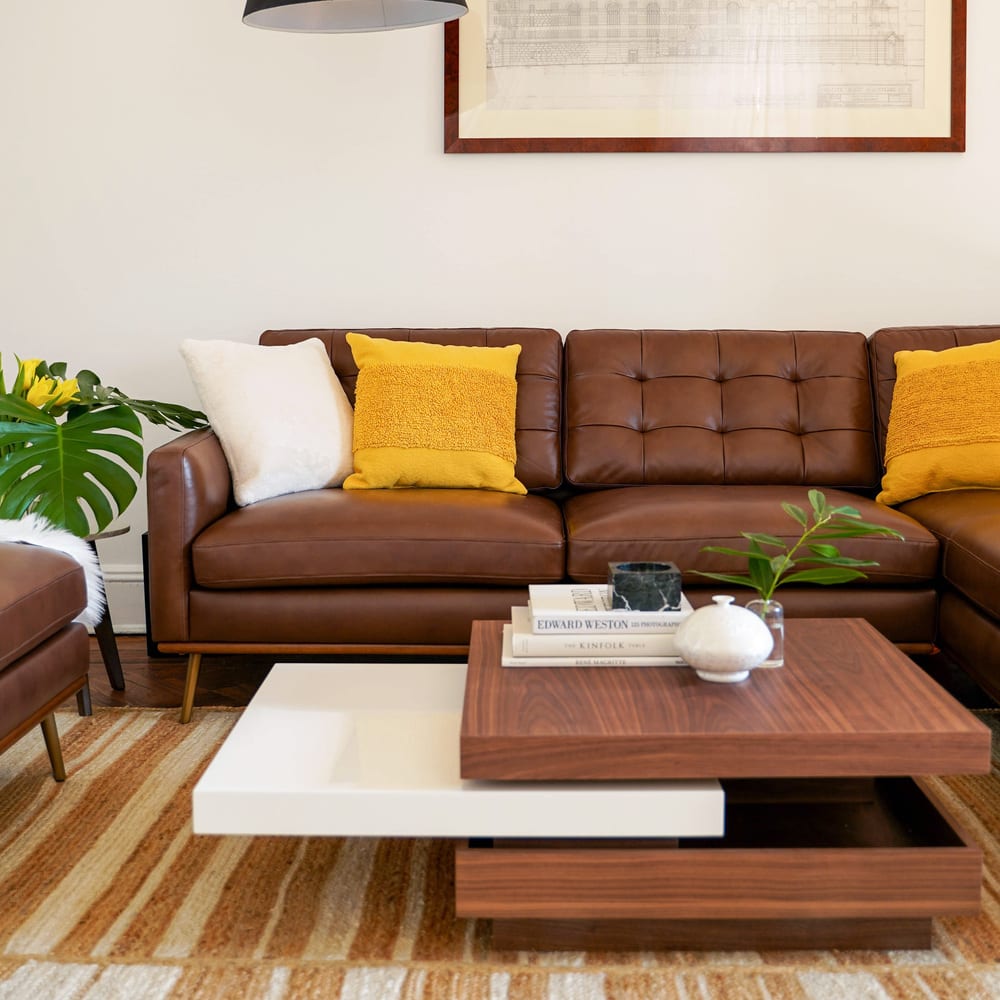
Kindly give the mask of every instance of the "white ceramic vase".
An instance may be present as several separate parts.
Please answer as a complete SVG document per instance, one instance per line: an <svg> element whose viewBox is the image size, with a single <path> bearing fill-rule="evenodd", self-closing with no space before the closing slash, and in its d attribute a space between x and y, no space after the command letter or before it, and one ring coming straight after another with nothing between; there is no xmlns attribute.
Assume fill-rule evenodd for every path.
<svg viewBox="0 0 1000 1000"><path fill-rule="evenodd" d="M706 681L732 683L743 681L749 676L750 670L764 662L772 648L772 638L769 630L762 620L751 611L733 604L733 596L715 595L713 599L714 603L695 610L680 625L676 634L677 651L695 670L698 676Z"/></svg>

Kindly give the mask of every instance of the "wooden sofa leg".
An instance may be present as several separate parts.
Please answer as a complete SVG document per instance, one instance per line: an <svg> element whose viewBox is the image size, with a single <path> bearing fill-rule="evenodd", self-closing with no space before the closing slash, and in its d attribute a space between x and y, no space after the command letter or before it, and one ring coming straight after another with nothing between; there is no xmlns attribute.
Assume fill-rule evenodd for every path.
<svg viewBox="0 0 1000 1000"><path fill-rule="evenodd" d="M190 653L188 659L187 670L180 719L181 724L189 723L192 714L196 689L201 662L202 654L198 653Z"/></svg>
<svg viewBox="0 0 1000 1000"><path fill-rule="evenodd" d="M53 777L58 782L64 781L66 777L65 768L57 729L54 714L50 713L41 720L41 727L45 743L50 760Z"/></svg>

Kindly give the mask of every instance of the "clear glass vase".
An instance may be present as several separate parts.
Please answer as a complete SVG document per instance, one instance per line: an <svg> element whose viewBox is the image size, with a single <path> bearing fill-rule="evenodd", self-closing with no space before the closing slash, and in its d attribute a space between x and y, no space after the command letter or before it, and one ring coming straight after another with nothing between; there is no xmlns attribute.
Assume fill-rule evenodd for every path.
<svg viewBox="0 0 1000 1000"><path fill-rule="evenodd" d="M764 662L760 664L761 668L781 667L784 663L784 612L782 604L776 600L754 599L745 606L764 621L772 635L773 645L771 652Z"/></svg>

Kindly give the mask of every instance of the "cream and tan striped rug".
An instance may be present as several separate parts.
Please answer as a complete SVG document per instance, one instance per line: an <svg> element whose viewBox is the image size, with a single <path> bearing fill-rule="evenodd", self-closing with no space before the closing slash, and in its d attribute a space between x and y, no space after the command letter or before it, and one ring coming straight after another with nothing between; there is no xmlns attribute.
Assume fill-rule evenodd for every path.
<svg viewBox="0 0 1000 1000"><path fill-rule="evenodd" d="M0 757L0 1000L167 1000L346 998L353 1000L645 1000L867 1000L1000 998L1000 775L938 781L937 790L985 849L986 873L981 916L936 921L934 949L914 952L772 952L508 953L491 950L487 923L453 919L451 878L453 845L447 841L413 840L193 837L190 826L191 787L238 716L236 711L200 710L191 726L180 726L173 711L123 709L98 711L92 718L58 717L70 779L60 786L51 781L41 738L30 735Z"/></svg>

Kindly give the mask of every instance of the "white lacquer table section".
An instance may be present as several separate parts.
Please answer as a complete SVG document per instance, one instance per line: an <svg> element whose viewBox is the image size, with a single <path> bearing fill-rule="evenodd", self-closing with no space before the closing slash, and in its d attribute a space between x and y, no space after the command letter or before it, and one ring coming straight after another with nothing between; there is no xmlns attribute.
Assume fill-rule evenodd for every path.
<svg viewBox="0 0 1000 1000"><path fill-rule="evenodd" d="M722 836L724 821L724 794L717 781L637 782L490 782L462 780L459 775L459 739L466 668L464 664L278 664L273 668L193 791L194 831L201 834L489 837L664 837Z"/></svg>

